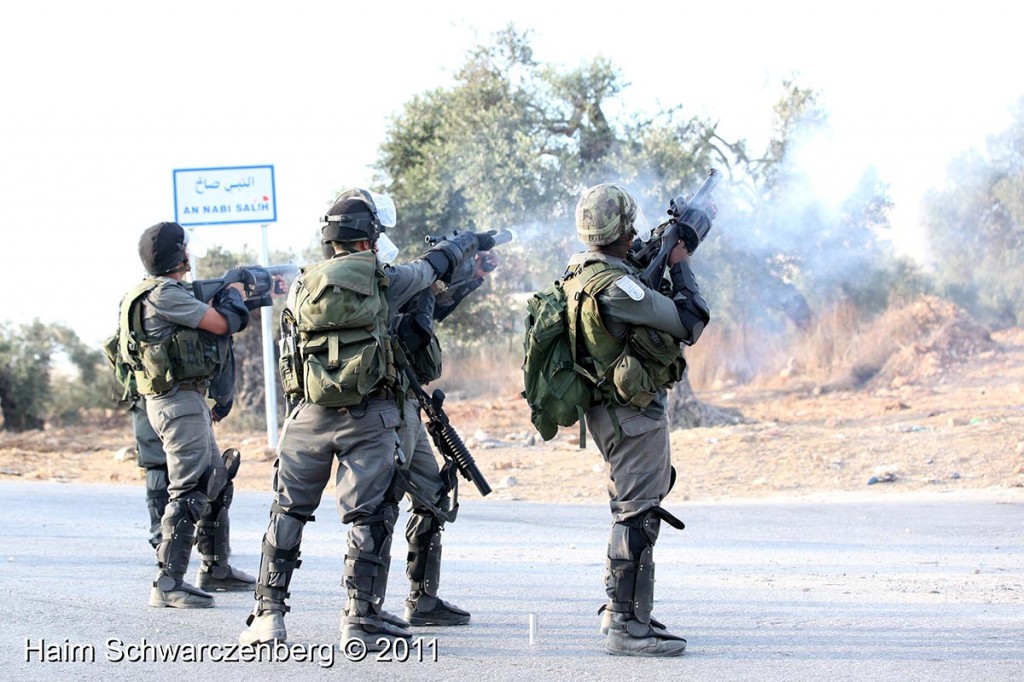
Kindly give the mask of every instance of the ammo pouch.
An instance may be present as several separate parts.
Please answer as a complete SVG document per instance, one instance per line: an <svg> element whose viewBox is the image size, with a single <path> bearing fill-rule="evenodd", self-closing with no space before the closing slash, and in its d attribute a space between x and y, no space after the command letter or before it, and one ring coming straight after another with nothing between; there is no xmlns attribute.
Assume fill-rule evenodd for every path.
<svg viewBox="0 0 1024 682"><path fill-rule="evenodd" d="M640 409L646 408L660 389L667 388L681 379L686 366L679 343L668 333L648 327L634 327L621 356L613 365L612 378L617 401L623 404L629 404Z"/></svg>
<svg viewBox="0 0 1024 682"><path fill-rule="evenodd" d="M388 280L379 269L374 252L366 251L339 256L307 267L290 291L288 305L282 318L286 322L294 321L294 352L283 351L280 364L284 391L290 395L302 396L311 403L327 407L347 407L357 405L377 389L393 385L396 377L394 355L386 326L388 311L383 289ZM283 328L287 346L289 330Z"/></svg>
<svg viewBox="0 0 1024 682"><path fill-rule="evenodd" d="M119 330L117 337L116 362L123 363L131 372L123 383L129 390L134 380L134 386L140 395L151 395L163 393L171 389L177 382L203 380L211 376L217 369L220 356L216 338L198 329L179 327L169 338L157 340L144 335L141 314L141 300L160 284L156 279L146 279L132 290L122 301ZM113 352L107 349L108 360Z"/></svg>
<svg viewBox="0 0 1024 682"><path fill-rule="evenodd" d="M436 335L431 335L430 341L411 354L410 363L420 383L426 385L440 377L442 373L442 351Z"/></svg>
<svg viewBox="0 0 1024 682"><path fill-rule="evenodd" d="M137 343L139 367L134 370L135 381L139 391L143 395L159 394L168 391L178 382L199 381L207 379L216 371L218 364L218 350L216 340L200 330L181 327L170 337L159 341L143 340Z"/></svg>

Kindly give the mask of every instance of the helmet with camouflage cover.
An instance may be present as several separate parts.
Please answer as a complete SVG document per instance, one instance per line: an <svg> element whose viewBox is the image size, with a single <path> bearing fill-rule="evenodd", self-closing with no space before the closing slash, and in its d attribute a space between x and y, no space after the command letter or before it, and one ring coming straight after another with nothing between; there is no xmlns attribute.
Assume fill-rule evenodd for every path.
<svg viewBox="0 0 1024 682"><path fill-rule="evenodd" d="M584 243L590 245L605 245L613 243L622 236L636 232L643 238L650 236L650 229L634 198L622 187L616 184L604 183L585 189L576 207L575 219L578 238Z"/></svg>

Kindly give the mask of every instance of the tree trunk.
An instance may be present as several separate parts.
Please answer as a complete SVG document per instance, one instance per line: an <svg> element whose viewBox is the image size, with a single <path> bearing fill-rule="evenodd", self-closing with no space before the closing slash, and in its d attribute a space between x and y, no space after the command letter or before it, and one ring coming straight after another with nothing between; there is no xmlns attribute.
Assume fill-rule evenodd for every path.
<svg viewBox="0 0 1024 682"><path fill-rule="evenodd" d="M668 419L672 429L683 428L710 427L742 423L744 418L740 411L734 408L713 406L698 400L692 388L688 378L688 373L684 372L682 379L673 387L669 394L668 407Z"/></svg>

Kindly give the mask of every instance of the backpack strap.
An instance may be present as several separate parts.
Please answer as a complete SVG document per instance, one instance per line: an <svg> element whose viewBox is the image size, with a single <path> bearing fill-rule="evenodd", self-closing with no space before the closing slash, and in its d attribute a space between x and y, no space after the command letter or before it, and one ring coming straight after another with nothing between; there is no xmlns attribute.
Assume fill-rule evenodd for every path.
<svg viewBox="0 0 1024 682"><path fill-rule="evenodd" d="M581 358L586 356L578 331L581 325L582 309L581 298L585 295L593 297L607 285L605 274L611 271L619 272L622 270L603 261L591 260L567 271L563 279L563 286L566 281L576 280L571 288L571 295L566 291L567 306L571 306L573 320L568 326L574 371L587 378L598 391L608 378L614 364L610 365L603 375L599 376L582 364ZM581 449L586 448L585 409L590 406L577 406L579 416L580 430L579 440ZM612 417L618 433L618 419L613 415ZM587 267L593 264L597 267Z"/></svg>

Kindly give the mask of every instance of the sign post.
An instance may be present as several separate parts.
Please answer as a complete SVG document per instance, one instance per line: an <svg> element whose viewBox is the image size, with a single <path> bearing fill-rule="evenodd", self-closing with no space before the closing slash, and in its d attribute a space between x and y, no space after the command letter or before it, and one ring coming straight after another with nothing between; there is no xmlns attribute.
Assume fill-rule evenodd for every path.
<svg viewBox="0 0 1024 682"><path fill-rule="evenodd" d="M173 171L175 211L176 222L184 227L255 223L261 225L261 240L260 265L270 266L267 225L277 220L276 201L273 165L255 166L178 169ZM269 312L261 314L264 373L265 407L268 447L275 448L278 440L276 371L274 359L273 332L273 316Z"/></svg>

